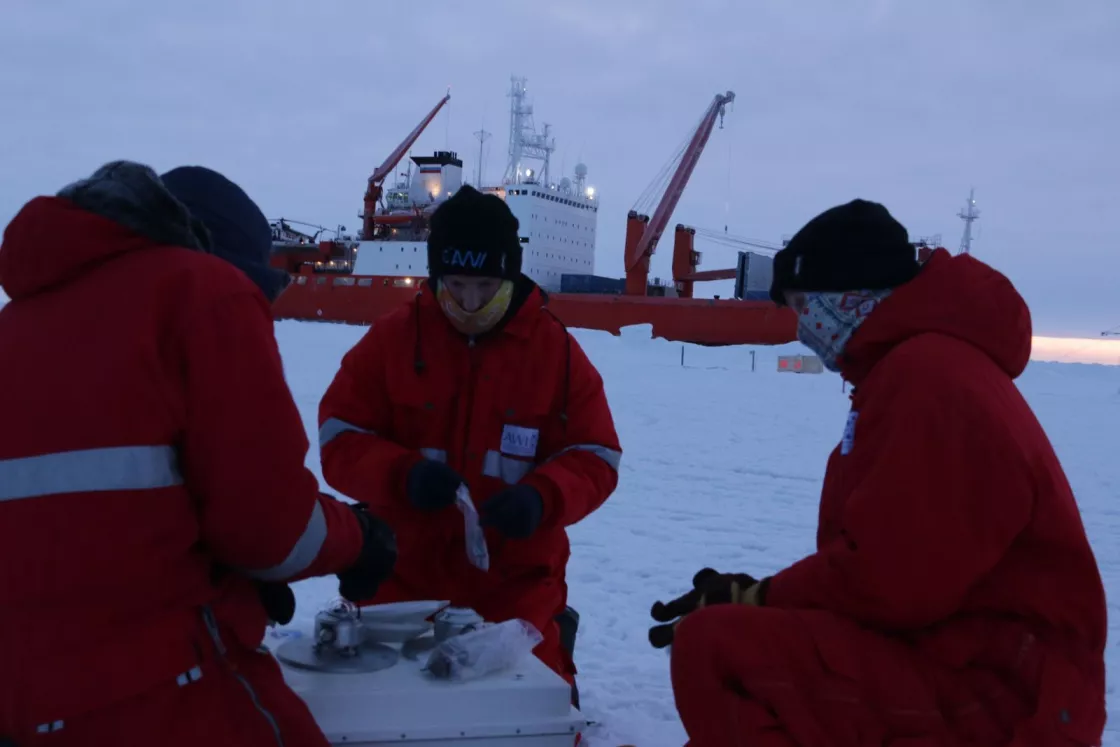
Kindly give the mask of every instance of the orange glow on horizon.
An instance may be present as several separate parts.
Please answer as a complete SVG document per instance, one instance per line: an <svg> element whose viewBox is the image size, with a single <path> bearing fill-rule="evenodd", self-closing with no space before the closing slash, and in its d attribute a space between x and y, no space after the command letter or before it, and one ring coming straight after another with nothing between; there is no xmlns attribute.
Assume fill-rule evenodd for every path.
<svg viewBox="0 0 1120 747"><path fill-rule="evenodd" d="M1071 338L1035 336L1033 342L1031 360L1076 363L1095 363L1109 365L1120 365L1120 338Z"/></svg>

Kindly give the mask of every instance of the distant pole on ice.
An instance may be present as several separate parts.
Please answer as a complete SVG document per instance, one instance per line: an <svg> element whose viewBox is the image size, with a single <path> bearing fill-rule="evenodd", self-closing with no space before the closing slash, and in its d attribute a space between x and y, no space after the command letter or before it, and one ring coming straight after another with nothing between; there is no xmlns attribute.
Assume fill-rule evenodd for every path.
<svg viewBox="0 0 1120 747"><path fill-rule="evenodd" d="M976 206L976 202L974 198L974 188L970 190L969 197L965 207L957 216L965 222L965 226L958 254L970 254L972 239L972 223L976 221L980 216L980 212Z"/></svg>
<svg viewBox="0 0 1120 747"><path fill-rule="evenodd" d="M483 153L483 147L486 140L490 137L491 133L483 129L481 129L473 134L478 139L480 144L476 172L476 184L480 190L482 187Z"/></svg>

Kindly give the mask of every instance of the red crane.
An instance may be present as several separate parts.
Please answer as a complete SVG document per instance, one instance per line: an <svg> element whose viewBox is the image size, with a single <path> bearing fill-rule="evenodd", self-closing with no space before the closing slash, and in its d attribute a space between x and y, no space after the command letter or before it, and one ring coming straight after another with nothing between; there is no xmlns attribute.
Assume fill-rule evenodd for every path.
<svg viewBox="0 0 1120 747"><path fill-rule="evenodd" d="M628 215L626 237L626 295L647 295L650 260L676 206L710 136L717 119L722 119L726 105L734 101L735 93L728 91L715 96L686 148L661 200L653 213L652 219L633 210Z"/></svg>
<svg viewBox="0 0 1120 747"><path fill-rule="evenodd" d="M432 109L405 139L369 177L364 198L364 207L362 217L362 229L359 238L363 240L371 239L374 234L374 216L382 195L382 182L394 170L401 159L409 150L424 130L450 98L449 91Z"/></svg>

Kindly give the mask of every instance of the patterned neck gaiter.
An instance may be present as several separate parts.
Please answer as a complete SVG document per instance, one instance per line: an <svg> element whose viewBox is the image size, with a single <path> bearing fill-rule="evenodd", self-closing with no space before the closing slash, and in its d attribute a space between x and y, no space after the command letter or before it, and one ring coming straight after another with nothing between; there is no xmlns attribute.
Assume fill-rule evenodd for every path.
<svg viewBox="0 0 1120 747"><path fill-rule="evenodd" d="M804 305L800 309L798 329L798 339L818 356L826 368L835 372L840 371L839 360L853 334L883 299L890 295L890 289L877 291L827 292L806 292Z"/></svg>

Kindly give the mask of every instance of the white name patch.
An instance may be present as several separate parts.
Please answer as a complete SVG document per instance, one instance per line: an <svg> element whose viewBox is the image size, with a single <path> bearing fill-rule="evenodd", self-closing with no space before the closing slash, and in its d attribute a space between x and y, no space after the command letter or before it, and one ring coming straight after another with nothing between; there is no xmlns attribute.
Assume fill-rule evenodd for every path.
<svg viewBox="0 0 1120 747"><path fill-rule="evenodd" d="M539 437L539 430L511 425L505 425L502 435L501 446L501 453L512 456L527 458L535 458L537 450Z"/></svg>

